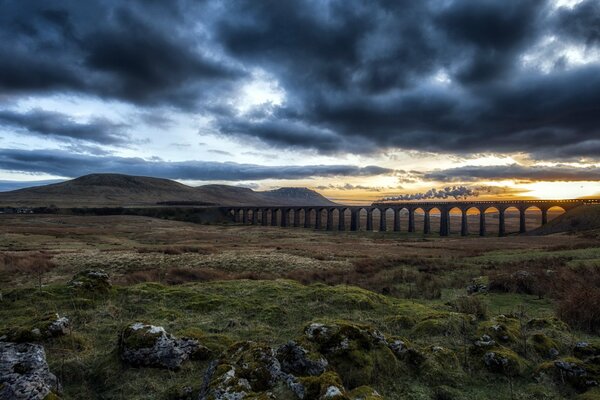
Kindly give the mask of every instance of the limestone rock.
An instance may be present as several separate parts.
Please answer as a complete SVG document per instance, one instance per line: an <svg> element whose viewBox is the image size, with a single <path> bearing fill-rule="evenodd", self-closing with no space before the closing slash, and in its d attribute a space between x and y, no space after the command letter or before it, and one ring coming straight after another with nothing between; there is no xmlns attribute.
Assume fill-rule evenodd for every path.
<svg viewBox="0 0 600 400"><path fill-rule="evenodd" d="M311 356L309 351L294 341L291 341L277 348L277 358L281 365L281 369L287 373L300 376L320 375L326 370L328 363L326 359L317 354Z"/></svg>
<svg viewBox="0 0 600 400"><path fill-rule="evenodd" d="M127 326L121 333L119 340L119 347L121 359L127 363L134 366L145 366L172 369L178 369L184 361L197 355L206 353L208 349L201 345L197 340L184 338L179 339L166 332L163 327L144 324L139 322Z"/></svg>
<svg viewBox="0 0 600 400"><path fill-rule="evenodd" d="M70 332L70 322L68 318L64 316L62 317L55 313L49 313L42 317L35 319L29 323L9 329L3 333L8 341L20 343L43 340L48 338L66 335Z"/></svg>
<svg viewBox="0 0 600 400"><path fill-rule="evenodd" d="M77 273L67 285L79 291L88 292L105 293L109 291L111 287L108 274L101 270L88 270Z"/></svg>
<svg viewBox="0 0 600 400"><path fill-rule="evenodd" d="M510 349L502 348L498 348L491 351L486 352L483 357L483 361L488 370L491 372L502 374L508 376L516 376L521 374L523 368L521 358Z"/></svg>
<svg viewBox="0 0 600 400"><path fill-rule="evenodd" d="M31 400L41 400L56 396L60 391L60 386L56 376L50 372L46 360L44 348L37 344L4 342L0 341L0 399Z"/></svg>
<svg viewBox="0 0 600 400"><path fill-rule="evenodd" d="M284 383L291 394L300 399L305 399L305 389L294 376L283 371L273 349L263 344L248 341L235 344L222 355L218 362L213 363L205 375L203 387L199 400L206 400L272 399L276 398L273 390L278 383Z"/></svg>

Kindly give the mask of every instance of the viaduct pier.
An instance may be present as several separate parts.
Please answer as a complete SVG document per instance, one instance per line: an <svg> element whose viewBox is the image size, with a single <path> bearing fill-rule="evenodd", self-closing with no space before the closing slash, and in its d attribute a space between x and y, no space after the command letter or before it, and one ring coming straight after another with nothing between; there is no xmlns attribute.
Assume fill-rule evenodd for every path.
<svg viewBox="0 0 600 400"><path fill-rule="evenodd" d="M379 231L416 232L415 213L423 215L422 233L427 234L431 233L431 214L439 215L439 236L448 236L450 232L450 213L461 213L461 224L460 235L465 236L469 235L468 212L479 214L479 236L486 236L486 213L493 212L498 213L498 236L506 235L505 212L510 209L519 213L519 233L526 233L526 210L537 209L541 212L542 226L548 222L548 209L560 206L565 212L576 207L600 203L600 199L573 199L569 200L529 200L483 201L462 201L404 202L377 202L369 206L345 206L341 205L329 206L269 206L221 207L222 211L230 215L234 222L245 224L268 226L297 227L344 231L357 231L361 229L361 220L365 221L367 231L373 231L374 212L378 212L379 224ZM392 226L388 228L388 213L391 209L393 213ZM408 221L401 225L401 214L408 215ZM346 226L348 213L350 217L349 227Z"/></svg>

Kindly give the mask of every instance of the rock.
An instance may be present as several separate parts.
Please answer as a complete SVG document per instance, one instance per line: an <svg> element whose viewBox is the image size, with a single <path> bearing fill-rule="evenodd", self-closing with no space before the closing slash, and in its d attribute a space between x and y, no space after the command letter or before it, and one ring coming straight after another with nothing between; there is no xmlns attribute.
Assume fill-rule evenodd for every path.
<svg viewBox="0 0 600 400"><path fill-rule="evenodd" d="M313 354L311 355L309 351L294 341L290 341L277 349L276 355L281 365L281 368L284 372L298 376L309 376L320 375L326 370L328 363L326 359L317 354Z"/></svg>
<svg viewBox="0 0 600 400"><path fill-rule="evenodd" d="M493 347L497 344L496 343L489 335L483 334L479 339L474 342L474 345L479 348L488 348Z"/></svg>
<svg viewBox="0 0 600 400"><path fill-rule="evenodd" d="M342 379L344 386L352 388L369 384L373 379L387 375L391 376L400 369L400 362L388 345L387 339L378 331L371 326L351 323L344 321L338 321L325 324L321 323L311 323L304 328L305 335L304 339L315 345L317 349L327 360L332 369L336 371Z"/></svg>
<svg viewBox="0 0 600 400"><path fill-rule="evenodd" d="M119 340L119 348L121 359L128 364L135 366L145 366L172 369L178 369L184 361L190 358L194 358L199 354L206 354L209 350L200 344L197 340L184 338L178 339L165 331L163 327L144 324L139 322L130 325L122 330Z"/></svg>
<svg viewBox="0 0 600 400"><path fill-rule="evenodd" d="M552 339L548 337L542 333L534 333L529 339L529 341L532 345L537 354L544 358L551 359L555 359L559 354L559 345Z"/></svg>
<svg viewBox="0 0 600 400"><path fill-rule="evenodd" d="M361 386L351 391L348 395L350 400L379 400L383 398L378 392L370 387L366 386Z"/></svg>
<svg viewBox="0 0 600 400"><path fill-rule="evenodd" d="M20 343L43 340L48 338L66 335L70 332L70 320L66 317L61 317L56 313L49 313L42 317L34 320L27 324L13 328L8 329L4 334L7 340L7 341Z"/></svg>
<svg viewBox="0 0 600 400"><path fill-rule="evenodd" d="M87 270L77 273L67 284L68 286L74 289L85 292L101 293L105 293L109 291L111 287L108 274L101 270Z"/></svg>
<svg viewBox="0 0 600 400"><path fill-rule="evenodd" d="M466 290L469 295L477 293L487 293L488 289L487 285L480 283L472 283L466 287Z"/></svg>
<svg viewBox="0 0 600 400"><path fill-rule="evenodd" d="M526 324L527 329L532 330L548 329L556 331L564 332L568 332L570 330L568 325L557 318L553 317L547 318L534 318L528 321Z"/></svg>
<svg viewBox="0 0 600 400"><path fill-rule="evenodd" d="M577 343L576 343L573 349L573 353L575 356L583 359L589 357L596 356L600 355L600 345L596 343L582 341Z"/></svg>
<svg viewBox="0 0 600 400"><path fill-rule="evenodd" d="M300 378L300 382L305 388L305 395L304 399L333 400L347 400L348 398L341 380L338 374L332 371L328 371L319 376Z"/></svg>
<svg viewBox="0 0 600 400"><path fill-rule="evenodd" d="M41 345L36 344L3 342L0 341L0 399L31 400L39 400L52 398L56 398L61 389L58 381L55 375L50 372L46 360L44 349Z"/></svg>
<svg viewBox="0 0 600 400"><path fill-rule="evenodd" d="M400 359L401 359L405 356L408 351L408 348L403 340L397 339L389 343L388 346L396 356Z"/></svg>
<svg viewBox="0 0 600 400"><path fill-rule="evenodd" d="M521 342L522 338L519 320L510 316L498 315L491 320L483 322L479 325L478 332L479 336L487 335L495 341L505 345L509 345Z"/></svg>
<svg viewBox="0 0 600 400"><path fill-rule="evenodd" d="M273 390L278 383L284 383L290 392L300 399L305 399L305 387L294 376L283 371L273 349L268 346L253 342L242 342L234 345L225 352L218 361L210 366L205 375L203 387L199 400L219 400L266 399L275 398Z"/></svg>
<svg viewBox="0 0 600 400"><path fill-rule="evenodd" d="M508 376L515 376L520 375L523 369L523 363L518 355L509 349L503 348L498 348L484 354L483 361L489 371L492 372L502 374Z"/></svg>

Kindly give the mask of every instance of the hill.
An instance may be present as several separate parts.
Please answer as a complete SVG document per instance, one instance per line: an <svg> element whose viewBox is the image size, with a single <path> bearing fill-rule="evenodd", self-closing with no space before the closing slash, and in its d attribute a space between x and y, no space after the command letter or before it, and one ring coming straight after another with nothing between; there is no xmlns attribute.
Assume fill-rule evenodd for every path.
<svg viewBox="0 0 600 400"><path fill-rule="evenodd" d="M167 179L117 174L91 174L67 181L48 185L27 188L0 193L0 206L44 206L55 205L59 207L137 206L150 206L158 204L191 205L280 205L284 206L301 205L331 205L335 204L316 192L306 188L286 188L262 192L250 189L225 185L208 185L192 187Z"/></svg>
<svg viewBox="0 0 600 400"><path fill-rule="evenodd" d="M568 211L556 218L550 221L545 225L530 232L532 234L537 235L541 235L557 233L574 232L582 231L599 230L600 228L600 205L583 205Z"/></svg>

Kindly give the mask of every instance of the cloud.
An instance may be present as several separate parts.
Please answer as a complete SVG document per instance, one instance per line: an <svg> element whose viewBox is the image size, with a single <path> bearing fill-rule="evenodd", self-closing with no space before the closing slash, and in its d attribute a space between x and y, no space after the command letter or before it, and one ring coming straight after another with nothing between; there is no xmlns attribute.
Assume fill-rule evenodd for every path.
<svg viewBox="0 0 600 400"><path fill-rule="evenodd" d="M233 136L253 145L299 150L308 149L323 153L380 154L389 148L462 155L477 153L524 153L540 159L600 159L600 108L600 59L599 8L597 0L585 0L571 8L555 8L550 0L458 0L388 1L332 0L195 2L187 0L160 2L111 0L84 2L57 0L49 4L42 2L1 2L0 8L0 89L3 103L26 96L81 95L129 103L151 119L156 106L212 120L216 133ZM258 105L245 114L236 107L241 88L259 74L283 92L280 103ZM563 59L562 50L580 49L586 57L576 62ZM533 64L525 62L542 43L545 50ZM168 128L170 119L156 122Z"/></svg>
<svg viewBox="0 0 600 400"><path fill-rule="evenodd" d="M92 173L121 173L135 175L153 176L173 179L211 181L232 181L278 179L299 179L315 177L372 176L392 173L393 170L376 166L359 167L348 165L267 166L248 164L193 161L169 162L158 159L149 161L141 158L130 158L111 156L96 156L76 154L57 150L30 150L0 149L0 169L18 172L37 173L45 173L57 176L74 177Z"/></svg>
<svg viewBox="0 0 600 400"><path fill-rule="evenodd" d="M0 110L0 126L18 132L41 137L54 137L62 140L66 139L86 141L106 145L122 144L127 142L128 136L124 133L125 125L114 123L106 119L100 118L94 118L84 123L73 120L70 116L55 112L45 111L41 109L35 109L24 113L20 113L12 111Z"/></svg>
<svg viewBox="0 0 600 400"><path fill-rule="evenodd" d="M567 165L545 166L525 166L517 164L509 165L475 166L468 166L428 172L422 174L422 178L426 180L446 182L464 182L484 180L492 181L497 180L543 181L600 181L600 168L596 167L575 167Z"/></svg>
<svg viewBox="0 0 600 400"><path fill-rule="evenodd" d="M332 190L351 191L355 190L359 191L380 192L386 188L380 187L376 187L361 185L355 185L348 183L346 183L342 185L332 185L334 184L316 186L316 189L321 190Z"/></svg>
<svg viewBox="0 0 600 400"><path fill-rule="evenodd" d="M67 92L121 100L140 105L165 105L188 109L195 109L204 96L198 94L210 90L215 93L245 74L228 61L212 57L205 36L195 31L196 18L185 19L187 12L197 15L202 12L202 5L189 2L168 2L163 4L134 1L125 3L114 1L81 3L58 0L50 5L32 2L4 3L0 6L0 56L3 61L0 65L0 90L5 93L22 94Z"/></svg>

